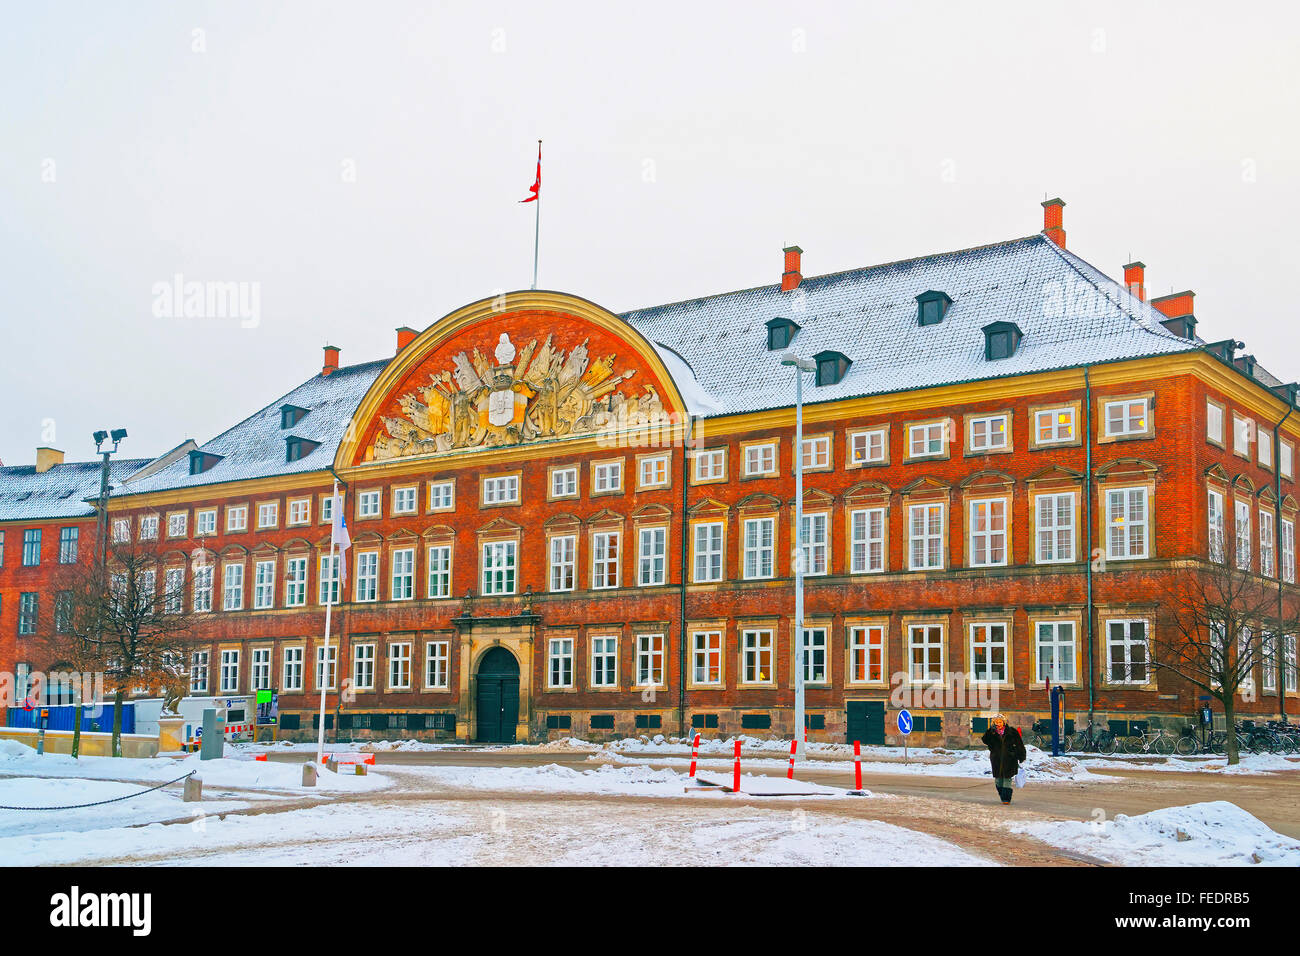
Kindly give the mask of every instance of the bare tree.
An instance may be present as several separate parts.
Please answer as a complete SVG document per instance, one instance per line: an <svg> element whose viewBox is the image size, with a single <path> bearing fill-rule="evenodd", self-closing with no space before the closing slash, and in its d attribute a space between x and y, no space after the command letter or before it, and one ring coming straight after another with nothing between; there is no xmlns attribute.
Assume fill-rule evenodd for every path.
<svg viewBox="0 0 1300 956"><path fill-rule="evenodd" d="M1159 628L1151 647L1152 667L1169 672L1197 687L1222 705L1226 723L1226 749L1229 765L1239 763L1235 726L1237 696L1254 694L1257 669L1276 675L1279 694L1285 691L1285 675L1279 672L1288 638L1300 629L1296 596L1293 592L1279 612L1278 582L1249 571L1249 554L1235 555L1219 543L1214 560L1200 561L1181 570L1172 584L1165 587L1162 601L1171 627Z"/></svg>
<svg viewBox="0 0 1300 956"><path fill-rule="evenodd" d="M185 555L160 546L156 541L111 541L104 562L70 564L57 581L55 612L41 640L48 661L92 669L103 674L104 690L113 694L115 705L112 735L113 756L121 756L122 703L134 688L165 689L170 700L184 672L186 642L195 627L185 599L194 573Z"/></svg>

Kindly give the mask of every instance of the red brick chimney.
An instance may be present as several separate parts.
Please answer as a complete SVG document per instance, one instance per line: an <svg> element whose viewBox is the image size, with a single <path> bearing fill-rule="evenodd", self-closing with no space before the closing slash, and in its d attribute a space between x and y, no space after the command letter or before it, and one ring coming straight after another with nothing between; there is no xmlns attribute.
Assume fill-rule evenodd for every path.
<svg viewBox="0 0 1300 956"><path fill-rule="evenodd" d="M339 362L340 348L327 344L324 348L324 360L321 372L321 376L327 376L338 370L339 366Z"/></svg>
<svg viewBox="0 0 1300 956"><path fill-rule="evenodd" d="M1135 261L1123 266L1124 272L1124 284L1129 291L1140 300L1145 301L1144 273L1145 265L1139 261Z"/></svg>
<svg viewBox="0 0 1300 956"><path fill-rule="evenodd" d="M399 353L417 337L418 333L413 329L409 327L401 327L396 329L397 337L397 353Z"/></svg>
<svg viewBox="0 0 1300 956"><path fill-rule="evenodd" d="M801 261L802 249L796 245L784 248L784 271L781 278L781 291L790 291L798 287L802 279L801 268Z"/></svg>
<svg viewBox="0 0 1300 956"><path fill-rule="evenodd" d="M1042 202L1044 213L1044 222L1043 233L1052 241L1063 249L1066 248L1066 233L1063 227L1063 209L1065 202L1057 197Z"/></svg>
<svg viewBox="0 0 1300 956"><path fill-rule="evenodd" d="M1150 304L1166 316L1172 318L1176 318L1194 314L1193 300L1195 294L1190 290L1150 299Z"/></svg>

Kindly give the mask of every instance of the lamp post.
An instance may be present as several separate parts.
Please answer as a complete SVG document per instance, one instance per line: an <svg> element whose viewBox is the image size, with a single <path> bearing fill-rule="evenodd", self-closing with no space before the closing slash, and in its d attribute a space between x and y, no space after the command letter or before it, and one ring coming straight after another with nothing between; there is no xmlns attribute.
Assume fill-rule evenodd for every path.
<svg viewBox="0 0 1300 956"><path fill-rule="evenodd" d="M804 752L805 696L805 652L803 628L804 616L804 576L807 565L807 554L803 523L802 406L802 385L803 373L816 370L815 362L787 352L781 359L781 365L794 367L796 386L796 420L794 445L795 483L795 546L793 554L795 589L795 604L793 628L796 651L794 683L795 699L794 730L796 756L802 757Z"/></svg>
<svg viewBox="0 0 1300 956"><path fill-rule="evenodd" d="M125 428L118 428L108 432L100 430L93 433L97 455L102 455L101 480L98 505L96 549L96 558L101 572L106 564L107 542L107 509L110 468L110 456L118 450L121 440L128 436ZM113 444L112 449L105 449L101 447L111 437Z"/></svg>

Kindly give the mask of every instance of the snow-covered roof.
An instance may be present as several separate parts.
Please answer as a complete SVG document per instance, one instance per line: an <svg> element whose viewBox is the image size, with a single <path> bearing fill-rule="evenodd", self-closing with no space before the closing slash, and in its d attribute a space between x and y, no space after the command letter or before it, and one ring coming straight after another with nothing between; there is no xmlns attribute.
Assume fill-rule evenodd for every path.
<svg viewBox="0 0 1300 956"><path fill-rule="evenodd" d="M95 514L95 508L86 500L99 495L102 465L100 461L59 463L38 474L34 465L0 466L0 521L48 519L83 518ZM123 478L147 464L148 459L110 459L110 487L115 487Z"/></svg>
<svg viewBox="0 0 1300 956"><path fill-rule="evenodd" d="M823 351L843 352L853 363L840 383L804 389L807 403L879 394L1191 350L1198 346L1161 326L1162 314L1076 256L1039 235L982 247L804 279L795 290L786 292L777 284L627 312L622 316L648 339L677 353L692 370L695 389L711 399L721 415L793 405L792 370L780 366L780 353L768 351L766 322L775 317L789 318L801 326L788 350L809 358ZM1024 335L1013 357L994 361L986 360L983 327L995 321L1013 321ZM929 290L944 291L953 301L940 323L919 327L916 296Z"/></svg>

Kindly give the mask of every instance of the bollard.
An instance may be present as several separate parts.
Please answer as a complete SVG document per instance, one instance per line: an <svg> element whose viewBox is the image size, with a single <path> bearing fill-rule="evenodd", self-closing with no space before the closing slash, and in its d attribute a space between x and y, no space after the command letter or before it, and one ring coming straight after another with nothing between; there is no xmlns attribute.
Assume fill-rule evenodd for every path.
<svg viewBox="0 0 1300 956"><path fill-rule="evenodd" d="M796 740L792 740L790 751L789 767L788 768L787 779L794 780L794 768L797 744Z"/></svg>
<svg viewBox="0 0 1300 956"><path fill-rule="evenodd" d="M740 762L741 750L741 741L736 739L734 746L733 792L740 793L740 784L741 766Z"/></svg>
<svg viewBox="0 0 1300 956"><path fill-rule="evenodd" d="M696 775L698 752L700 740L700 735L698 732L694 735L692 757L689 775L692 779Z"/></svg>
<svg viewBox="0 0 1300 956"><path fill-rule="evenodd" d="M862 791L862 775L860 757L860 741L854 740L854 747L855 777L855 790Z"/></svg>
<svg viewBox="0 0 1300 956"><path fill-rule="evenodd" d="M302 778L302 786L307 787L315 787L317 783L317 768L315 764L311 762L304 763Z"/></svg>
<svg viewBox="0 0 1300 956"><path fill-rule="evenodd" d="M329 772L338 773L338 766L337 759L333 756L327 757L326 768Z"/></svg>
<svg viewBox="0 0 1300 956"><path fill-rule="evenodd" d="M202 796L202 781L200 777L196 775L191 775L184 780L183 789L183 802L201 802Z"/></svg>

